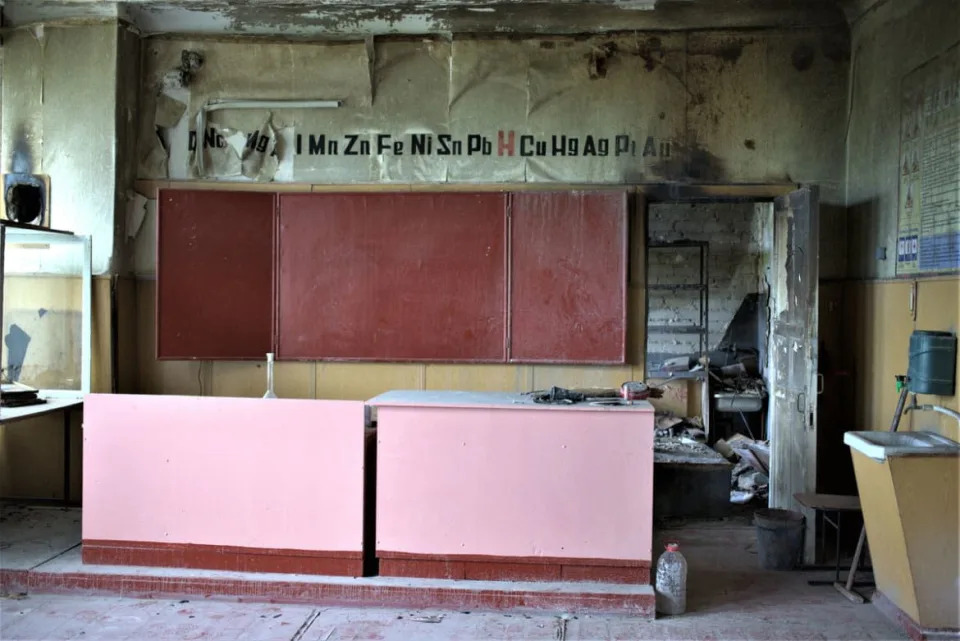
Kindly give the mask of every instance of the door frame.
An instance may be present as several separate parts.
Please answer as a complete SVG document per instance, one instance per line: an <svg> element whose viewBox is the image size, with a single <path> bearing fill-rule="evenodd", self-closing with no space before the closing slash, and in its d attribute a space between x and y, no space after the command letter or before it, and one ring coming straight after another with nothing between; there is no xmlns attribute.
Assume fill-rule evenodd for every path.
<svg viewBox="0 0 960 641"><path fill-rule="evenodd" d="M649 315L649 292L645 290L648 271L646 246L648 238L648 212L651 204L668 203L681 203L748 202L756 205L769 204L771 225L774 199L800 189L803 185L795 183L689 184L664 183L653 183L635 186L636 196L631 203L631 223L639 220L641 228L630 234L632 242L643 240L644 307L641 328L643 336L645 361L646 357L647 320ZM710 404L704 385L700 385L700 410L703 418L705 431L709 434L710 422ZM637 248L631 247L631 261L636 259ZM765 220L763 232L766 236L768 226ZM770 247L764 246L764 253L769 255ZM761 266L761 275L767 266L765 261ZM635 273L632 265L629 273ZM646 362L644 363L644 374L646 374Z"/></svg>
<svg viewBox="0 0 960 641"><path fill-rule="evenodd" d="M793 183L773 183L769 184L717 184L701 185L653 184L636 186L636 214L643 224L642 237L646 243L649 205L658 203L733 202L750 202L767 208L764 230L763 247L766 255L760 271L767 277L768 306L772 306L775 293L771 284L775 213L774 199L787 195L808 185ZM815 540L815 520L808 515L805 548L805 560L811 563ZM806 457L812 463L815 479L816 463L816 437L807 444ZM773 403L768 402L767 423L768 439L774 432L770 429L776 415ZM642 328L645 344L648 309L648 295L645 300ZM772 334L772 318L768 318L768 359L770 352L770 338ZM771 374L768 361L765 365L764 378L768 380ZM820 333L815 321L812 328L815 338ZM798 509L790 496L790 505L779 506ZM708 407L708 399L703 398L701 407ZM819 241L816 248L819 263ZM816 394L815 383L810 393ZM646 264L644 264L644 275L646 279ZM644 250L644 263L647 254Z"/></svg>

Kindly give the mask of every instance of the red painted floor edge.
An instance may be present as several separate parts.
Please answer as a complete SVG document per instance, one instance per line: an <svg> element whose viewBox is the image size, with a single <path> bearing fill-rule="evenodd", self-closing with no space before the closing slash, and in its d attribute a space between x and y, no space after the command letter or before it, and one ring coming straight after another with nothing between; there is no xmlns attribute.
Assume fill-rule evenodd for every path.
<svg viewBox="0 0 960 641"><path fill-rule="evenodd" d="M29 574L29 570L20 570L0 569L0 595L23 593L28 591Z"/></svg>
<svg viewBox="0 0 960 641"><path fill-rule="evenodd" d="M189 596L255 602L341 606L363 606L468 610L546 610L574 613L621 614L654 619L655 599L652 591L639 594L616 594L588 591L573 593L530 590L507 591L488 589L478 590L454 587L404 586L283 581L264 581L193 577L140 576L119 574L42 572L34 571L5 574L9 571L0 572L0 585L26 586L17 590L35 593L112 595L135 598L168 598Z"/></svg>
<svg viewBox="0 0 960 641"><path fill-rule="evenodd" d="M873 594L871 601L874 607L879 611L892 623L901 629L910 637L911 641L927 641L931 639L946 639L951 638L960 639L960 629L926 629L922 627L878 589Z"/></svg>

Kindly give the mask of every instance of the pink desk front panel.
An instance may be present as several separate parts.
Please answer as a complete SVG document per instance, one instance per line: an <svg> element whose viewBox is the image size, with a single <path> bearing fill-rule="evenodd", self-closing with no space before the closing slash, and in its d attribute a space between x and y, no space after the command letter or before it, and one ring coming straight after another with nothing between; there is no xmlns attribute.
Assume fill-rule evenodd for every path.
<svg viewBox="0 0 960 641"><path fill-rule="evenodd" d="M363 402L340 401L93 394L85 398L83 465L83 520L84 561L94 563L207 567L218 569L360 575L363 537L364 415Z"/></svg>
<svg viewBox="0 0 960 641"><path fill-rule="evenodd" d="M381 573L408 576L444 576L450 578L518 578L619 580L648 580L651 555L652 519L653 411L578 411L436 406L382 406L378 408L377 554L381 559Z"/></svg>

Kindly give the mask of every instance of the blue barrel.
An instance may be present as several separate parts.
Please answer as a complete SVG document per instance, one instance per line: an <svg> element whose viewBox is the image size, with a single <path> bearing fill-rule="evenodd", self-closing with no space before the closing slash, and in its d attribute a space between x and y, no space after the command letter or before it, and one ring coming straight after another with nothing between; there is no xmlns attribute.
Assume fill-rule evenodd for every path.
<svg viewBox="0 0 960 641"><path fill-rule="evenodd" d="M949 332L916 330L911 335L909 345L909 356L907 386L910 391L917 394L927 394L945 396L954 396L957 341L955 334Z"/></svg>

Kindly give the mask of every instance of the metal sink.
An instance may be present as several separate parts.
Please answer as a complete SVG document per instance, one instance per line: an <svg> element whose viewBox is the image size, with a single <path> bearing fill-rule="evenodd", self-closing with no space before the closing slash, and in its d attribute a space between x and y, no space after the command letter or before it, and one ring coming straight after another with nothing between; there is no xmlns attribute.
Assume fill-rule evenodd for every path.
<svg viewBox="0 0 960 641"><path fill-rule="evenodd" d="M844 443L871 458L882 461L890 457L911 456L960 456L960 444L937 433L926 431L904 432L874 431L845 432Z"/></svg>

